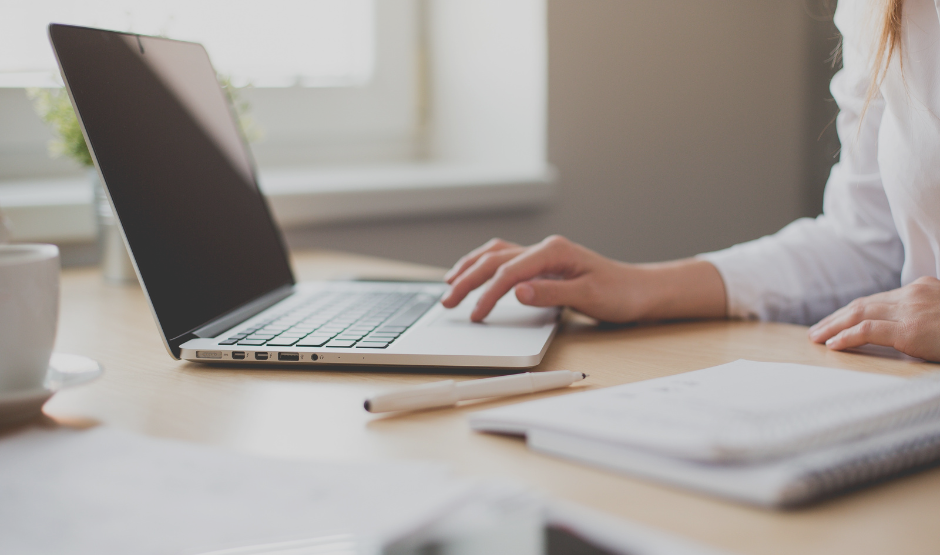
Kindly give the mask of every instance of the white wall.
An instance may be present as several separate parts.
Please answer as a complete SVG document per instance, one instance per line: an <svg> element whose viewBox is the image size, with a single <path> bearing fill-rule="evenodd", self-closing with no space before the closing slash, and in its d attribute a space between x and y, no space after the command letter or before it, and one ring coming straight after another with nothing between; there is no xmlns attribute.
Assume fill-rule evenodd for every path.
<svg viewBox="0 0 940 555"><path fill-rule="evenodd" d="M788 222L815 209L815 196L828 154L820 158L812 145L825 123L818 120L825 90L819 26L807 13L804 2L764 2L673 0L634 2L599 0L548 0L548 159L560 170L559 199L548 211L342 225L290 231L288 238L293 246L334 248L444 265L493 235L530 243L550 233L562 233L610 256L635 261L667 259L718 248L775 231Z"/></svg>
<svg viewBox="0 0 940 555"><path fill-rule="evenodd" d="M430 118L429 157L438 161L491 166L510 166L542 170L545 162L546 95L545 91L546 71L545 0L483 0L463 1L441 0L429 3L430 83Z"/></svg>

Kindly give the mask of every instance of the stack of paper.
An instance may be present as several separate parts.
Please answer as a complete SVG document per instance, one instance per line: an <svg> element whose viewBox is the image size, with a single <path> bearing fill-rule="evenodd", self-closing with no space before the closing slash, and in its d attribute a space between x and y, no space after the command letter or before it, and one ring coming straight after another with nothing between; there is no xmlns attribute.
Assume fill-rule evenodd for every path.
<svg viewBox="0 0 940 555"><path fill-rule="evenodd" d="M470 416L471 425L477 430L526 435L530 448L563 457L763 505L782 506L798 504L940 460L940 379L934 375L907 381L897 377L793 364L742 361L679 375L482 411Z"/></svg>

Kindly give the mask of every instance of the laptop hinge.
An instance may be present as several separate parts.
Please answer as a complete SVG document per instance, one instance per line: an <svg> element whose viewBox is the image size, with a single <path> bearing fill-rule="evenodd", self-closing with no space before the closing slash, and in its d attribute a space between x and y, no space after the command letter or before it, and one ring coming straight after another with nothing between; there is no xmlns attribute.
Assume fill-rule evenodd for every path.
<svg viewBox="0 0 940 555"><path fill-rule="evenodd" d="M294 290L294 285L285 285L226 314L191 332L195 336L201 338L214 337L223 331L229 329L261 312L292 294Z"/></svg>

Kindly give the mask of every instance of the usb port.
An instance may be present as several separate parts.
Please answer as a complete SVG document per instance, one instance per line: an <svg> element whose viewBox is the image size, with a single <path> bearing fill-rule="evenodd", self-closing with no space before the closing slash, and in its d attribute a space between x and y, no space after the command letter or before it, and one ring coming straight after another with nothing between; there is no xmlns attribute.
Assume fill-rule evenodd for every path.
<svg viewBox="0 0 940 555"><path fill-rule="evenodd" d="M267 352L257 352L255 353L254 354L254 358L257 360L267 360L269 356Z"/></svg>
<svg viewBox="0 0 940 555"><path fill-rule="evenodd" d="M299 361L299 353L282 352L278 354L278 361Z"/></svg>
<svg viewBox="0 0 940 555"><path fill-rule="evenodd" d="M232 359L241 360L246 358L246 356L245 352L239 351L235 351L231 353Z"/></svg>

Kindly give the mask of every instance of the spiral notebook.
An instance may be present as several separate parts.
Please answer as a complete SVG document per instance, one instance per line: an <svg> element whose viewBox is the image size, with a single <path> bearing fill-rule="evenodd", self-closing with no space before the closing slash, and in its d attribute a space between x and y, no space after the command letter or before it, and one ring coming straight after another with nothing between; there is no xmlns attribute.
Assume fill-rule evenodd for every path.
<svg viewBox="0 0 940 555"><path fill-rule="evenodd" d="M783 507L797 505L940 462L940 372L912 379L805 365L741 360L728 364L672 376L481 411L470 415L471 427L480 431L525 435L530 448L548 454L759 505Z"/></svg>

